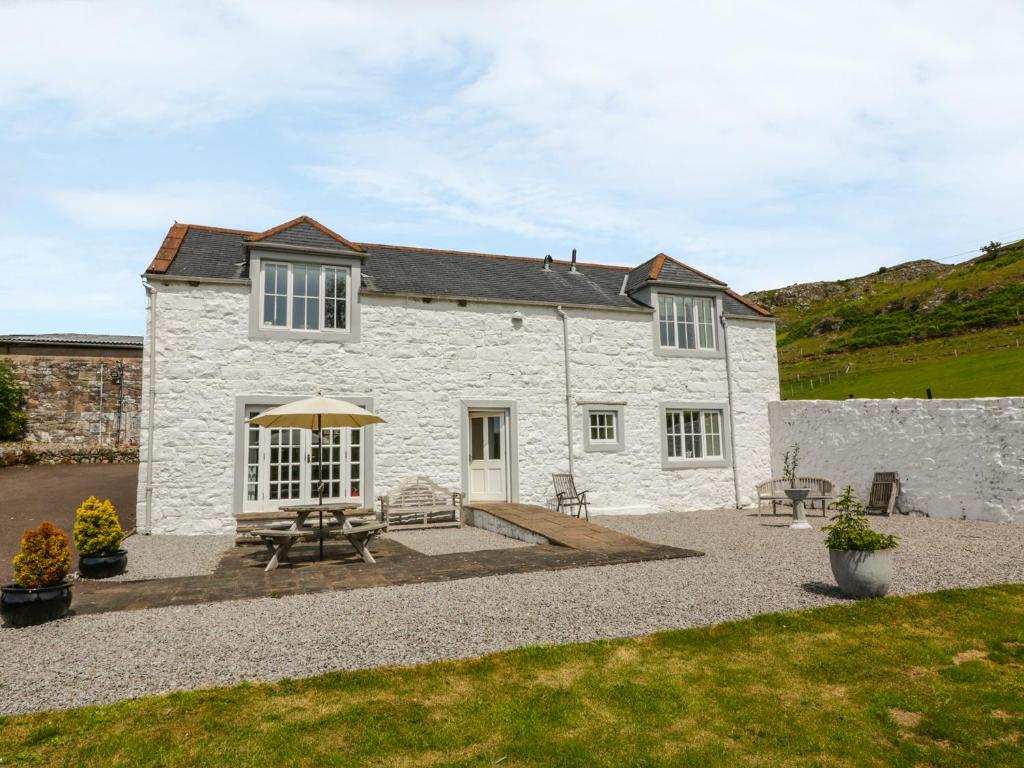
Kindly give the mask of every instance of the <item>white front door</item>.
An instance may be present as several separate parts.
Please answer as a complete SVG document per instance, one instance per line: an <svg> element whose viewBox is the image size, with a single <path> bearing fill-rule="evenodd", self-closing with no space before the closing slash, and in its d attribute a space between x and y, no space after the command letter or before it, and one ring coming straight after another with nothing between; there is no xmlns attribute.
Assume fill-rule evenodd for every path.
<svg viewBox="0 0 1024 768"><path fill-rule="evenodd" d="M272 511L281 506L315 502L319 499L320 441L316 430L263 428L251 423L245 425L245 480L243 507L244 512ZM363 431L359 429L323 429L323 501L363 503L363 444ZM267 407L249 407L245 418L252 418Z"/></svg>
<svg viewBox="0 0 1024 768"><path fill-rule="evenodd" d="M470 429L469 477L469 496L471 500L507 500L507 434L505 413L500 411L471 411L469 415Z"/></svg>

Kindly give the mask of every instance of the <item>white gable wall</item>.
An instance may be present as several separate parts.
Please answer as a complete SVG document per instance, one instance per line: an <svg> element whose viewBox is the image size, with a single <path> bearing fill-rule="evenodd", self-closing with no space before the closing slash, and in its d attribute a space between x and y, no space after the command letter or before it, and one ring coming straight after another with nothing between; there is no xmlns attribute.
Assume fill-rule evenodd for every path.
<svg viewBox="0 0 1024 768"><path fill-rule="evenodd" d="M368 397L387 423L373 428L373 493L381 494L409 475L424 474L453 489L462 486L461 402L465 400L514 401L517 409L519 501L553 505L550 473L567 470L562 327L554 308L475 303L460 308L457 303L362 295L360 343L249 338L249 287L244 285L157 283L158 297L152 531L183 533L222 532L234 530L237 396L307 396L319 390L329 396ZM573 393L578 401L624 402L625 451L614 453L584 453L582 408L574 403L575 469L578 487L588 488L595 511L654 511L733 506L734 493L732 469L661 469L660 401L727 402L724 359L658 357L653 354L651 314L569 309ZM733 412L742 495L751 496L753 483L770 473L767 401L779 398L773 322L728 321L735 400ZM138 518L144 526L148 416L144 412ZM518 310L525 319L517 329L510 315ZM148 374L149 335L145 351Z"/></svg>

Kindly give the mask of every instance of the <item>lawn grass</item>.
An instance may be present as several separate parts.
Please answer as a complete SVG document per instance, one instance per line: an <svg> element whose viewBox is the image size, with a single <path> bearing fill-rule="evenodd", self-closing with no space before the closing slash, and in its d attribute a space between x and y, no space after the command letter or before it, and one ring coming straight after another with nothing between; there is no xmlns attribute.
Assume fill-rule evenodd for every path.
<svg viewBox="0 0 1024 768"><path fill-rule="evenodd" d="M103 766L671 766L1021 766L1024 758L1024 584L862 602L624 640L516 650L467 661L324 675L313 679L176 694L72 711L0 719L0 765ZM143 665L130 664L124 674L145 674ZM345 645L325 638L325 652Z"/></svg>

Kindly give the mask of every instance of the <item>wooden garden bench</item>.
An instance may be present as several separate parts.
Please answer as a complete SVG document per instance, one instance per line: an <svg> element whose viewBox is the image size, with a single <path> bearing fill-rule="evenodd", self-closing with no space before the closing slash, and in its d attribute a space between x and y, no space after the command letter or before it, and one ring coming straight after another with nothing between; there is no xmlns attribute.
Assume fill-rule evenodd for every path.
<svg viewBox="0 0 1024 768"><path fill-rule="evenodd" d="M810 488L811 492L805 501L805 508L814 509L815 504L819 504L824 518L827 508L833 501L834 487L832 481L821 478L805 477L797 477L797 487ZM789 485L785 479L772 479L756 484L758 503L758 516L760 516L763 504L770 503L772 508L772 515L776 514L778 505L788 506L792 505L784 491Z"/></svg>
<svg viewBox="0 0 1024 768"><path fill-rule="evenodd" d="M387 495L379 497L382 520L393 528L409 529L443 527L461 527L463 520L463 497L461 493L449 490L437 484L425 476L416 476L405 481Z"/></svg>

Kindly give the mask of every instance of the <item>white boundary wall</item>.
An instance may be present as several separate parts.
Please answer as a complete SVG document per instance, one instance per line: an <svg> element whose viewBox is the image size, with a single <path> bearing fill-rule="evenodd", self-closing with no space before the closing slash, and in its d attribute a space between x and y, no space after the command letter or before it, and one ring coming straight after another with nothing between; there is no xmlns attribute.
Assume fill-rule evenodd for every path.
<svg viewBox="0 0 1024 768"><path fill-rule="evenodd" d="M781 476L783 454L794 441L801 445L801 474L832 479L839 489L850 483L865 501L874 471L897 471L903 485L898 507L904 512L922 513L935 517L1024 522L1024 398L979 398L955 400L894 400L790 401L769 404L773 476Z"/></svg>

